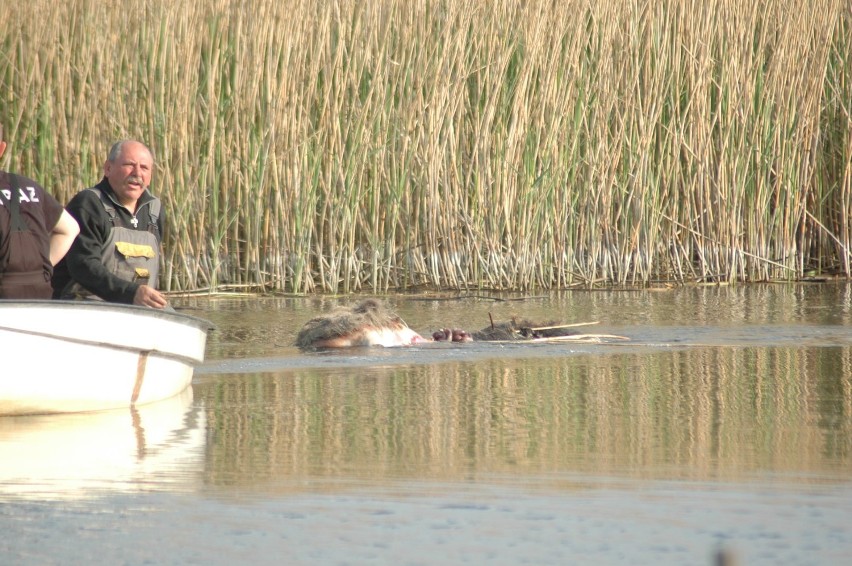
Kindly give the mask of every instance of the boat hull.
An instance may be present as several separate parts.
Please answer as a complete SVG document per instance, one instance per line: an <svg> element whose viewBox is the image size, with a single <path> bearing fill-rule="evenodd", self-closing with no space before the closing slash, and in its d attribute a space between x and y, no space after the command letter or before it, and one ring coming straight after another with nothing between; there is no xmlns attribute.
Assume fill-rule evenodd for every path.
<svg viewBox="0 0 852 566"><path fill-rule="evenodd" d="M205 320L178 313L91 301L0 301L0 350L3 362L0 377L0 415L45 414L105 410L145 404L175 396L185 390L191 382L194 366L203 361L207 335L212 325Z"/></svg>

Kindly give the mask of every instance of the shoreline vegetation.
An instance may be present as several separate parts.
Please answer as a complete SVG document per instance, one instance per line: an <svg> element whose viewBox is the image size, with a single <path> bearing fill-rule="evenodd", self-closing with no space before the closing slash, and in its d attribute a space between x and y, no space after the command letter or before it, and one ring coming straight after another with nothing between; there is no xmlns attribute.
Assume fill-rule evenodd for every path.
<svg viewBox="0 0 852 566"><path fill-rule="evenodd" d="M162 198L168 219L162 287L171 291L236 288L293 293L351 293L434 288L516 290L635 285L800 280L812 275L852 278L852 8L847 0L679 1L427 1L327 2L258 0L108 4L93 0L9 2L0 13L0 117L14 146L0 165L36 179L63 202L100 179L103 158L112 141L133 136L150 144L158 161L152 190Z"/></svg>

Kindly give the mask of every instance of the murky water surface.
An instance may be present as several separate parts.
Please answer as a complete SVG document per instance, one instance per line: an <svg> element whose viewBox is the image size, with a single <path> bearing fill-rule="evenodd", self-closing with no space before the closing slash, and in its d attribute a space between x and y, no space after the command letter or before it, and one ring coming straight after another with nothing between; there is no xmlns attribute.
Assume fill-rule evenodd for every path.
<svg viewBox="0 0 852 566"><path fill-rule="evenodd" d="M181 397L134 410L51 417L0 418L0 562L9 563L495 564L710 564L720 548L744 564L843 564L852 554L852 286L827 284L681 288L657 291L577 291L530 297L473 293L463 296L394 296L387 299L409 324L424 334L447 325L473 330L513 316L589 324L578 331L627 337L594 343L426 345L414 348L302 353L291 346L300 325L316 314L353 299L307 298L180 298L175 305L218 324L208 345L208 361L197 369L192 389Z"/></svg>

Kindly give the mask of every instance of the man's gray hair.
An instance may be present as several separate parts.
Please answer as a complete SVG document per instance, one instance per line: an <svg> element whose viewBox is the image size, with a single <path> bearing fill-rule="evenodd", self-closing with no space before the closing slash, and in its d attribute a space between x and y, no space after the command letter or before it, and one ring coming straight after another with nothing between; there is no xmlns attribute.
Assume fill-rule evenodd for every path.
<svg viewBox="0 0 852 566"><path fill-rule="evenodd" d="M150 148L145 144L136 140L129 139L125 139L115 143L110 149L108 154L107 161L111 162L111 163L116 161L121 153L124 144L130 142L134 142L139 143L145 147L153 159L153 153Z"/></svg>

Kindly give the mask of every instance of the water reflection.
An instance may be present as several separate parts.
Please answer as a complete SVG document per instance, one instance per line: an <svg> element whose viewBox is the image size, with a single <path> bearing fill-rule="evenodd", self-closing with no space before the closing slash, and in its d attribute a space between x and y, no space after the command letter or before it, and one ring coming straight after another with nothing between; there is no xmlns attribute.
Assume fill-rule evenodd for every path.
<svg viewBox="0 0 852 566"><path fill-rule="evenodd" d="M193 405L192 387L170 399L129 409L73 414L9 417L0 418L0 497L81 499L113 492L133 492L154 489L167 491L195 489L202 469L205 419L203 409Z"/></svg>
<svg viewBox="0 0 852 566"><path fill-rule="evenodd" d="M208 412L206 481L212 485L262 486L266 489L301 490L310 482L362 481L378 483L393 480L461 481L531 477L570 473L655 479L746 480L771 474L808 482L846 479L852 466L852 350L848 347L794 348L707 348L659 353L531 359L500 358L421 365L314 368L233 375L226 379L205 380L196 388Z"/></svg>

